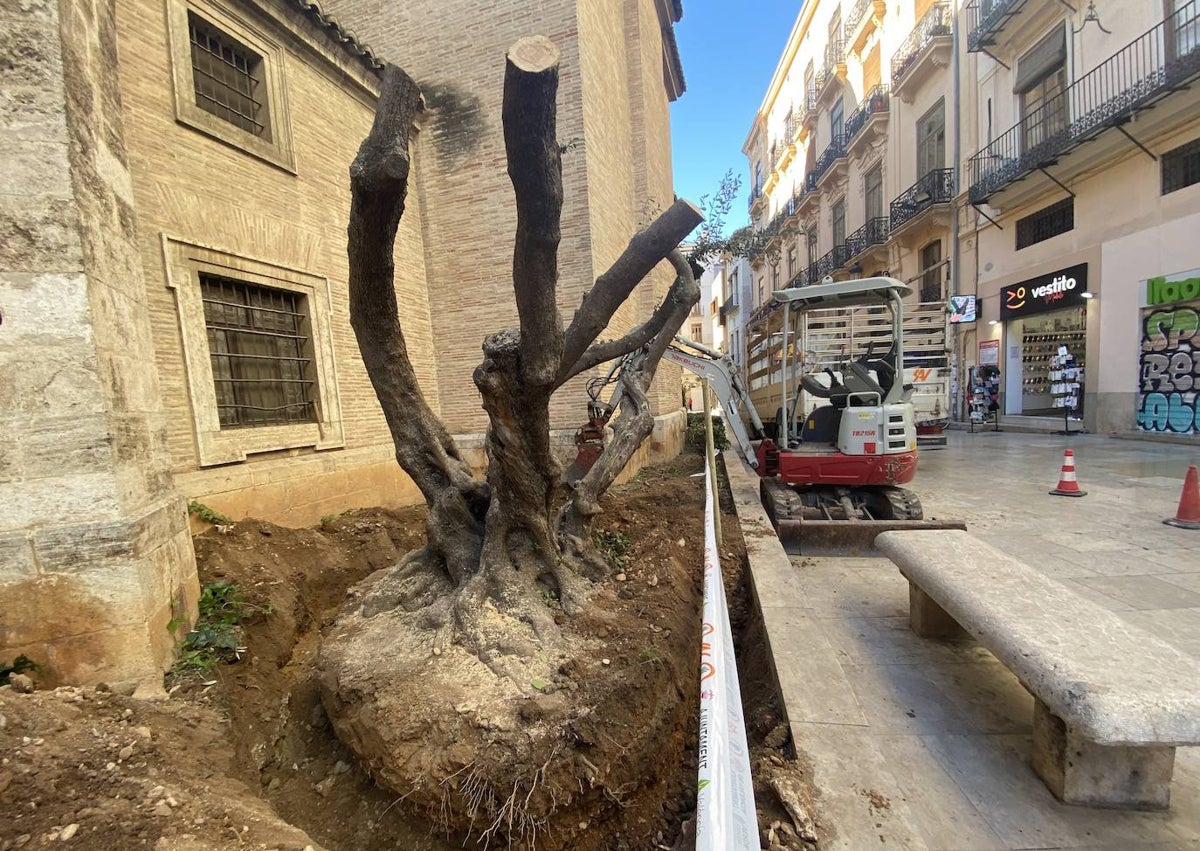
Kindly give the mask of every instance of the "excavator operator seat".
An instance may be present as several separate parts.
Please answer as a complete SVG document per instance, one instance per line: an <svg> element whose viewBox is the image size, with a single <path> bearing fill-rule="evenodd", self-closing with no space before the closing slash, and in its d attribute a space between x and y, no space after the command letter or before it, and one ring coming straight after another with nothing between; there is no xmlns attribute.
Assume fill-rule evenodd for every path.
<svg viewBox="0 0 1200 851"><path fill-rule="evenodd" d="M868 347L867 353L850 365L851 371L858 375L856 367L860 367L865 372L874 371L878 381L872 381L880 391L881 398L886 396L892 389L897 376L895 349L894 345L882 355L877 356L873 354L874 344L873 341Z"/></svg>
<svg viewBox="0 0 1200 851"><path fill-rule="evenodd" d="M841 419L845 408L832 405L823 405L816 408L805 418L800 437L802 443L825 443L836 444L838 439Z"/></svg>

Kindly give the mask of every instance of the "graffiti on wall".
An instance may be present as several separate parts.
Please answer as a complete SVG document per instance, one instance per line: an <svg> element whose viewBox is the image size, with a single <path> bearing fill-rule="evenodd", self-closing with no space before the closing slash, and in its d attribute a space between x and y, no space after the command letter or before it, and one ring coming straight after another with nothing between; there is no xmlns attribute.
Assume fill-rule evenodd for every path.
<svg viewBox="0 0 1200 851"><path fill-rule="evenodd" d="M1142 317L1139 396L1137 416L1138 428L1144 431L1183 434L1200 434L1200 302L1144 311Z"/></svg>

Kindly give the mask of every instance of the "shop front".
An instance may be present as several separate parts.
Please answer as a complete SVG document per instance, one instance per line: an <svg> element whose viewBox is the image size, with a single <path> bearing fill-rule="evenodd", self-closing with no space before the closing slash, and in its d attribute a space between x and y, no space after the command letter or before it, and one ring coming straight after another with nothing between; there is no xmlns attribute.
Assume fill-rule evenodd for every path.
<svg viewBox="0 0 1200 851"><path fill-rule="evenodd" d="M1200 435L1200 299L1200 268L1189 272L1152 278L1143 282L1140 316L1139 381L1136 422L1141 433L1175 435Z"/></svg>
<svg viewBox="0 0 1200 851"><path fill-rule="evenodd" d="M1004 326L1005 363L1003 367L1004 411L1007 415L1081 419L1083 414L1087 304L1091 294L1088 290L1088 263L1082 263L1005 286L1000 289L1000 319Z"/></svg>

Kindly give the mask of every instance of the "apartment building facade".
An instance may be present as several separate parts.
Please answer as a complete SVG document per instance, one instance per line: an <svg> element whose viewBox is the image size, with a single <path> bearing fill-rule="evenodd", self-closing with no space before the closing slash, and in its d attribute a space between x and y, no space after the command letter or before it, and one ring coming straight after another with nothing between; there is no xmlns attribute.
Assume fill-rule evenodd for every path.
<svg viewBox="0 0 1200 851"><path fill-rule="evenodd" d="M1200 276L1200 243L1192 237L1200 223L1200 95L1193 85L1200 70L1200 2L1189 0L1069 4L1054 0L972 0L891 4L822 2L803 7L744 147L751 177L751 222L769 238L768 250L754 260L747 372L763 413L783 354L770 294L773 289L884 271L914 286L922 303L944 298L954 415L964 418L981 368L999 381L999 414L1029 428L1069 429L1194 441L1199 433L1197 317Z"/></svg>
<svg viewBox="0 0 1200 851"><path fill-rule="evenodd" d="M768 415L779 403L777 378L784 355L779 313L770 295L776 289L885 273L912 284L911 312L922 317L930 333L912 336L931 369L947 365L944 306L949 287L953 233L953 153L950 132L954 115L952 32L955 3L911 0L894 4L868 0L846 3L823 0L803 6L743 149L750 165L752 225L767 237L766 249L752 260L753 279L746 323L748 381L761 414ZM841 358L858 354L867 337L854 340L847 335L834 350L822 353L801 327L789 330L788 359Z"/></svg>
<svg viewBox="0 0 1200 851"><path fill-rule="evenodd" d="M1193 441L1200 439L1200 330L1200 109L1200 3L1181 0L1080 4L1025 0L973 0L964 7L961 23L964 74L962 203L964 208L961 291L978 295L980 322L963 332L960 349L965 362L977 362L985 351L1001 370L1001 410L1008 416L1063 422L1064 412L1090 431Z"/></svg>

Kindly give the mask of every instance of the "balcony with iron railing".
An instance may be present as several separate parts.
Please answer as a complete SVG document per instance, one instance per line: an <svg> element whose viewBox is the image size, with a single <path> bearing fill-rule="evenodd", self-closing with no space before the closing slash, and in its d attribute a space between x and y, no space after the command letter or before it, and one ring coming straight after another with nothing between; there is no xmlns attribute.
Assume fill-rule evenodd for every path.
<svg viewBox="0 0 1200 851"><path fill-rule="evenodd" d="M799 141L805 139L815 128L819 112L819 106L815 82L809 81L805 88L797 131Z"/></svg>
<svg viewBox="0 0 1200 851"><path fill-rule="evenodd" d="M831 83L835 80L844 79L846 67L845 46L845 40L840 32L831 37L825 48L823 61L816 74L815 85L818 99L824 98L828 91L832 90Z"/></svg>
<svg viewBox="0 0 1200 851"><path fill-rule="evenodd" d="M994 44L996 37L1004 27L1010 18L1019 13L1026 0L972 0L965 5L965 21L967 36L967 49L971 52L979 52Z"/></svg>
<svg viewBox="0 0 1200 851"><path fill-rule="evenodd" d="M890 203L890 231L893 235L901 228L917 218L927 210L941 204L947 204L953 199L954 191L953 169L932 169Z"/></svg>
<svg viewBox="0 0 1200 851"><path fill-rule="evenodd" d="M831 169L835 162L846 157L845 134L840 132L833 136L830 143L817 158L807 177L807 187L810 192L815 191L819 186L823 178Z"/></svg>
<svg viewBox="0 0 1200 851"><path fill-rule="evenodd" d="M923 70L931 64L929 60L936 62L948 61L952 39L952 12L950 3L943 0L932 5L910 34L894 53L891 62L891 73L892 91L899 96L907 86L916 86L924 75Z"/></svg>
<svg viewBox="0 0 1200 851"><path fill-rule="evenodd" d="M786 285L786 288L795 288L805 286L809 286L820 282L821 278L818 274L818 264L815 262L808 267L802 270L792 277Z"/></svg>
<svg viewBox="0 0 1200 851"><path fill-rule="evenodd" d="M886 12L886 3L882 0L857 0L851 8L845 19L843 27L843 36L848 50L856 53L862 50L866 41Z"/></svg>
<svg viewBox="0 0 1200 851"><path fill-rule="evenodd" d="M847 259L853 259L859 257L875 246L881 246L886 244L890 231L890 222L888 216L879 216L870 219L846 238Z"/></svg>
<svg viewBox="0 0 1200 851"><path fill-rule="evenodd" d="M762 186L760 185L751 188L748 200L748 207L751 212L752 213L764 197Z"/></svg>
<svg viewBox="0 0 1200 851"><path fill-rule="evenodd" d="M1057 94L1047 100L969 159L970 202L978 205L1035 170L1059 161L1075 148L1102 135L1108 129L1122 125L1134 115L1167 96L1184 88L1200 74L1200 0L1193 0ZM1162 120L1173 120L1169 111L1162 114Z"/></svg>
<svg viewBox="0 0 1200 851"><path fill-rule="evenodd" d="M847 264L849 257L848 248L846 244L835 245L835 246L818 260L816 264L816 274L818 283L825 276L841 269Z"/></svg>
<svg viewBox="0 0 1200 851"><path fill-rule="evenodd" d="M862 132L869 126L882 128L889 115L890 105L889 91L887 85L877 85L864 98L861 104L846 120L844 133L848 152L852 151L859 143L870 144L875 134Z"/></svg>

